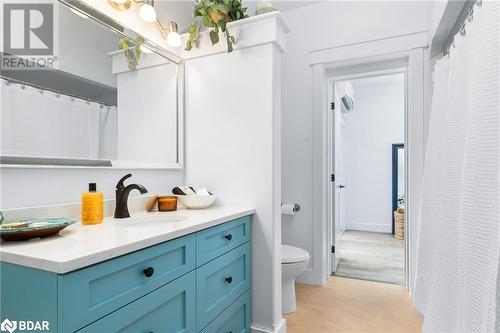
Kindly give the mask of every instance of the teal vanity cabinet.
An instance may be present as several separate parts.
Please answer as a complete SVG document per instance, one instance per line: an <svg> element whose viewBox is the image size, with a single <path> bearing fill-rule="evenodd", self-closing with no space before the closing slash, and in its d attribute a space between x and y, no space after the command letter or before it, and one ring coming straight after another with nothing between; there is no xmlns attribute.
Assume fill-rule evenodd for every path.
<svg viewBox="0 0 500 333"><path fill-rule="evenodd" d="M1 262L1 319L40 321L48 321L51 332L105 333L110 332L153 332L157 333L178 332L250 332L251 314L251 266L250 215L220 225L64 274L59 274L8 263Z"/></svg>

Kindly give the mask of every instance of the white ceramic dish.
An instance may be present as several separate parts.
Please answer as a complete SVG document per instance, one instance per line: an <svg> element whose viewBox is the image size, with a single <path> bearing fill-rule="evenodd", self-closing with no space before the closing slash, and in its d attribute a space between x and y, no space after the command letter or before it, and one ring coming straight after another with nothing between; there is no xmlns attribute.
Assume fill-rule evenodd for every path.
<svg viewBox="0 0 500 333"><path fill-rule="evenodd" d="M216 196L212 194L213 195L179 195L177 196L182 205L189 209L202 209L210 207L214 202L216 200Z"/></svg>

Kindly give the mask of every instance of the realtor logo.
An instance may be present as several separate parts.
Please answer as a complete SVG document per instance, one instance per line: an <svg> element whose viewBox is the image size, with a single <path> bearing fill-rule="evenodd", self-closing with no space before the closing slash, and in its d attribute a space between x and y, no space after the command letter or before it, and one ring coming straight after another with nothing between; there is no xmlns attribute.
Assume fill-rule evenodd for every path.
<svg viewBox="0 0 500 333"><path fill-rule="evenodd" d="M6 3L4 6L4 16L3 20L4 24L4 52L14 55L53 55L54 38L53 33L54 27L53 8L53 4L49 3Z"/></svg>
<svg viewBox="0 0 500 333"><path fill-rule="evenodd" d="M32 3L17 1L7 0L3 2L3 32L1 45L3 41L3 51L1 54L1 70L37 70L54 68L57 58L55 54L57 50L55 43L57 40L54 17L54 4L43 0Z"/></svg>
<svg viewBox="0 0 500 333"><path fill-rule="evenodd" d="M9 319L5 319L0 325L0 330L3 331L8 331L9 333L13 333L17 328L17 322L15 321L10 321Z"/></svg>

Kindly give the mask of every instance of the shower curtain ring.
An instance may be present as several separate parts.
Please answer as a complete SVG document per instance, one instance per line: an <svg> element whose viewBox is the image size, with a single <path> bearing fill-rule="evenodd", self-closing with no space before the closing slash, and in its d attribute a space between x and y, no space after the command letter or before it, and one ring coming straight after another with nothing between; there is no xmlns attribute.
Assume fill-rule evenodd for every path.
<svg viewBox="0 0 500 333"><path fill-rule="evenodd" d="M462 25L460 29L460 33L461 35L465 35L466 33L465 23L463 24Z"/></svg>
<svg viewBox="0 0 500 333"><path fill-rule="evenodd" d="M473 19L473 10L472 6L469 10L469 13L467 18L468 22L471 22Z"/></svg>

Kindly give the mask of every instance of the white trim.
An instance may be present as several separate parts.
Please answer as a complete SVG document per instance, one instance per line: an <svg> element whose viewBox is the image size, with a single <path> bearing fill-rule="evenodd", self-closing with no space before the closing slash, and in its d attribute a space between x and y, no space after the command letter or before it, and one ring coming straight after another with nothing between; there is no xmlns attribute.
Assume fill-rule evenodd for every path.
<svg viewBox="0 0 500 333"><path fill-rule="evenodd" d="M0 169L74 169L113 170L180 170L183 168L181 164L175 163L158 164L152 163L144 163L139 165L136 163L120 163L120 165L112 166L76 166L54 165L33 165L11 164L0 164Z"/></svg>
<svg viewBox="0 0 500 333"><path fill-rule="evenodd" d="M275 330L272 330L265 328L254 326L251 327L251 332L254 333L286 333L286 319L282 318L282 319L274 329Z"/></svg>
<svg viewBox="0 0 500 333"><path fill-rule="evenodd" d="M396 53L405 52L413 48L420 47L426 47L428 44L428 31L422 31L409 34L401 35L385 38L367 41L359 43L339 46L318 50L310 51L310 65L319 64L323 64L354 59L351 54L356 54L355 60L357 59Z"/></svg>
<svg viewBox="0 0 500 333"><path fill-rule="evenodd" d="M326 116L328 103L325 88L327 84L325 77L327 69L391 60L400 60L405 57L408 61L407 84L407 113L406 117L411 125L406 128L407 137L405 139L408 149L414 151L410 154L405 154L408 162L407 174L408 180L407 209L409 230L406 238L408 246L406 262L407 271L407 285L411 291L414 269L415 241L419 194L423 169L424 135L423 121L424 117L424 60L422 47L427 45L427 36L422 33L409 34L411 35L400 36L311 52L313 100L313 163L313 253L311 254L312 270L300 277L309 279L315 284L323 285L328 277L328 245L327 224L326 185L329 180L325 179L327 175L327 131Z"/></svg>
<svg viewBox="0 0 500 333"><path fill-rule="evenodd" d="M425 68L424 51L421 47L409 51L409 59L407 85L408 90L406 132L406 162L407 168L406 179L407 189L406 198L405 221L409 221L405 225L406 253L406 286L412 293L415 273L418 233L418 219L420 196L423 177L425 142L424 136L425 102L426 97L424 83L424 72Z"/></svg>

